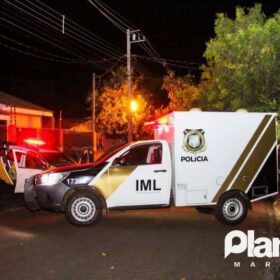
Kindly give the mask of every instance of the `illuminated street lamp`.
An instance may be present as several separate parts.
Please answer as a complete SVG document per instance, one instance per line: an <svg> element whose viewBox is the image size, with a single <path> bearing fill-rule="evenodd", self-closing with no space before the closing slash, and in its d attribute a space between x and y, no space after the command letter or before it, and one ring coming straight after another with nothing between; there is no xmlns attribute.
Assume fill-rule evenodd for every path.
<svg viewBox="0 0 280 280"><path fill-rule="evenodd" d="M134 100L132 100L130 104L130 108L131 112L136 112L138 107L138 105L136 101Z"/></svg>
<svg viewBox="0 0 280 280"><path fill-rule="evenodd" d="M133 115L135 111L136 113L138 106L138 105L136 101L135 100L131 100L130 104L131 120L130 126L131 130L129 134L129 137L132 142L133 140Z"/></svg>

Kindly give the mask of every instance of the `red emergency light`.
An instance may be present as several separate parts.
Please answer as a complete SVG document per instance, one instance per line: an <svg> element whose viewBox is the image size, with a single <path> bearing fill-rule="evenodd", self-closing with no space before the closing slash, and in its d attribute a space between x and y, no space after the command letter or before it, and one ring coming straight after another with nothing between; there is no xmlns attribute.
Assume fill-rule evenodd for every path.
<svg viewBox="0 0 280 280"><path fill-rule="evenodd" d="M24 139L24 142L30 145L37 146L41 146L46 144L47 143L42 140L37 139L33 139L29 138L30 139Z"/></svg>
<svg viewBox="0 0 280 280"><path fill-rule="evenodd" d="M144 122L144 126L149 126L157 124L156 123L156 121L146 121L148 122Z"/></svg>
<svg viewBox="0 0 280 280"><path fill-rule="evenodd" d="M173 124L173 118L169 116L164 116L158 119L157 120L144 122L144 126L149 126L153 128L154 129L159 127L160 126L169 126Z"/></svg>

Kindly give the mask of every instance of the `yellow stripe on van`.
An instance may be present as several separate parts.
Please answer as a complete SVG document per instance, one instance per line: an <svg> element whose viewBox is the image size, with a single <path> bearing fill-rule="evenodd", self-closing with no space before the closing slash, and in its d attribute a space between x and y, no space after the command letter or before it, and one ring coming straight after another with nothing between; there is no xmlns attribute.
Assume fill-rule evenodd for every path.
<svg viewBox="0 0 280 280"><path fill-rule="evenodd" d="M262 164L264 159L269 152L276 143L276 139L275 135L276 129L276 125L275 121L272 121L266 131L263 135L260 140L257 144L253 152L242 169L238 176L233 183L231 189L236 189L241 190L245 192L249 185L252 180Z"/></svg>
<svg viewBox="0 0 280 280"><path fill-rule="evenodd" d="M249 154L258 139L271 118L271 115L265 115L263 119L251 138L243 151L237 161L220 188L212 201L213 202L217 202L221 194L223 194L228 188L241 167L241 166Z"/></svg>
<svg viewBox="0 0 280 280"><path fill-rule="evenodd" d="M111 167L107 170L105 172L97 181L93 183L93 186L100 190L106 200L107 199L113 194L111 193L115 192L121 185L131 174L136 168L138 166L113 166L115 167Z"/></svg>

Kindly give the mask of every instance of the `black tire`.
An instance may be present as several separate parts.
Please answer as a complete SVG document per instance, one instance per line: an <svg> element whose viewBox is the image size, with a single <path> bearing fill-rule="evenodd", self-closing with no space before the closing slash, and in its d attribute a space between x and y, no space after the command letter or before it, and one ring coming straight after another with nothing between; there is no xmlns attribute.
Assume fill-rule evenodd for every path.
<svg viewBox="0 0 280 280"><path fill-rule="evenodd" d="M226 225L236 225L242 223L244 219L245 219L247 215L248 205L248 200L246 199L246 195L238 192L227 192L221 196L215 208L215 214L218 221Z"/></svg>
<svg viewBox="0 0 280 280"><path fill-rule="evenodd" d="M66 202L65 214L65 218L72 224L78 226L87 226L95 224L101 219L102 215L102 205L100 199L93 193L89 191L83 190L72 193Z"/></svg>

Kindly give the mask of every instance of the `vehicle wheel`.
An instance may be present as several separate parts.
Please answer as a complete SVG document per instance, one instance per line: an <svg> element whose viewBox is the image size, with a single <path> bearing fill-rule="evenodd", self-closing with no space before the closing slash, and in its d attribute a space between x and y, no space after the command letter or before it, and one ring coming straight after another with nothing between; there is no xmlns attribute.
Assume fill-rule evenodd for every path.
<svg viewBox="0 0 280 280"><path fill-rule="evenodd" d="M68 221L74 225L83 226L87 226L95 224L101 219L102 215L102 207L100 199L94 194L89 191L77 191L72 194L67 201L65 211L65 216Z"/></svg>
<svg viewBox="0 0 280 280"><path fill-rule="evenodd" d="M236 225L241 223L246 217L247 216L248 204L243 195L237 192L230 192L223 195L222 195L217 204L215 208L215 213L218 220L219 221L224 224L229 225Z"/></svg>

